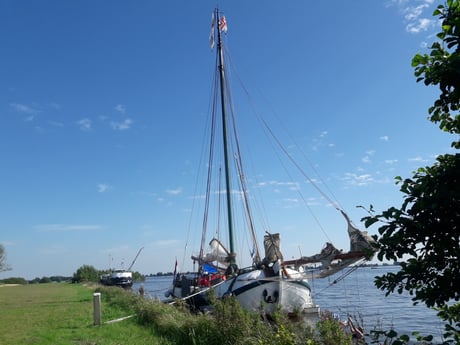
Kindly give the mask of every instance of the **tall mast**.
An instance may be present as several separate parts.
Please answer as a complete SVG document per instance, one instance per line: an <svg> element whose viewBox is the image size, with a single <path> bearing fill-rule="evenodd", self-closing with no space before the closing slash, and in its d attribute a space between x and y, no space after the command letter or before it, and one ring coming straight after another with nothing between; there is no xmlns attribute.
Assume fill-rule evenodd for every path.
<svg viewBox="0 0 460 345"><path fill-rule="evenodd" d="M233 254L235 253L234 245L233 222L231 192L231 185L229 161L229 151L228 144L227 123L226 102L225 83L225 77L223 53L219 13L218 9L216 7L215 12L216 23L218 38L217 51L219 64L218 66L219 70L220 82L221 107L222 117L222 123L224 154L225 173L226 189L227 211L228 224L229 246L231 257L231 264L235 264L235 258Z"/></svg>

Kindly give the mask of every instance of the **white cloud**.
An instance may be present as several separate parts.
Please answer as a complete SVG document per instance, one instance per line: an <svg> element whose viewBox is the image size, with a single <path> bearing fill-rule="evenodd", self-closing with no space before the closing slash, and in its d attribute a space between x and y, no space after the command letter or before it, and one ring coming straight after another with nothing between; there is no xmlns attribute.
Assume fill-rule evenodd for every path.
<svg viewBox="0 0 460 345"><path fill-rule="evenodd" d="M420 0L416 1L404 0L393 0L391 3L396 5L403 16L406 24L406 31L410 33L416 34L428 30L435 25L436 20L427 18L425 17L432 15L432 5L435 0Z"/></svg>
<svg viewBox="0 0 460 345"><path fill-rule="evenodd" d="M411 162L428 162L429 160L421 158L423 157L418 156L417 157L409 158L408 161Z"/></svg>
<svg viewBox="0 0 460 345"><path fill-rule="evenodd" d="M375 182L373 177L369 174L363 174L359 175L352 173L346 173L344 179L349 185L358 186L364 186L369 185L374 182Z"/></svg>
<svg viewBox="0 0 460 345"><path fill-rule="evenodd" d="M360 160L364 163L370 163L371 161L368 155L367 155L365 156Z"/></svg>
<svg viewBox="0 0 460 345"><path fill-rule="evenodd" d="M177 244L180 241L172 239L170 240L159 240L154 242L154 245L159 246L169 246Z"/></svg>
<svg viewBox="0 0 460 345"><path fill-rule="evenodd" d="M74 224L76 225L64 224L42 224L44 225L40 225L36 226L36 229L41 232L45 232L54 231L58 232L77 231L97 231L102 229L102 226L98 225L80 225Z"/></svg>
<svg viewBox="0 0 460 345"><path fill-rule="evenodd" d="M383 136L381 136L380 139L387 142L389 141L389 137L385 135Z"/></svg>
<svg viewBox="0 0 460 345"><path fill-rule="evenodd" d="M130 128L133 122L129 117L122 122L111 122L111 125L114 130L126 130Z"/></svg>
<svg viewBox="0 0 460 345"><path fill-rule="evenodd" d="M429 7L428 4L420 4L422 5L411 7L406 7L404 10L405 13L404 16L407 21L411 21L418 20L418 19L422 14L424 10L428 7Z"/></svg>
<svg viewBox="0 0 460 345"><path fill-rule="evenodd" d="M77 124L79 125L80 129L84 131L88 131L92 129L92 121L90 119L86 118L83 119L78 121Z"/></svg>
<svg viewBox="0 0 460 345"><path fill-rule="evenodd" d="M392 160L387 160L383 161L387 164L391 164L389 165L397 163L399 161L396 159Z"/></svg>
<svg viewBox="0 0 460 345"><path fill-rule="evenodd" d="M16 103L11 103L10 106L16 111L20 113L31 114L36 114L41 112L41 111L35 108L31 107L27 105Z"/></svg>
<svg viewBox="0 0 460 345"><path fill-rule="evenodd" d="M123 115L126 111L126 107L124 105L120 104L116 105L114 109L118 112L122 113Z"/></svg>
<svg viewBox="0 0 460 345"><path fill-rule="evenodd" d="M410 23L406 26L406 30L411 33L418 33L422 31L427 31L430 27L434 26L435 21L430 19L425 18L421 18L416 21L417 22Z"/></svg>
<svg viewBox="0 0 460 345"><path fill-rule="evenodd" d="M64 127L64 124L60 122L55 121L51 121L51 120L47 122L52 126L57 127Z"/></svg>
<svg viewBox="0 0 460 345"><path fill-rule="evenodd" d="M97 185L97 190L99 193L103 193L113 188L109 185L101 183Z"/></svg>
<svg viewBox="0 0 460 345"><path fill-rule="evenodd" d="M166 192L171 195L178 195L182 192L182 188L178 187L180 188L178 188L171 190L167 190Z"/></svg>

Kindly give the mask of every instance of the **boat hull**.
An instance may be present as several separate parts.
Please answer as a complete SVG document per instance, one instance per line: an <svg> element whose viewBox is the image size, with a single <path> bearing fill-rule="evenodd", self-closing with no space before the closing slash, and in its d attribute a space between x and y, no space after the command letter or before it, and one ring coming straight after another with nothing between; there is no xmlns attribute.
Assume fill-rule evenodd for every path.
<svg viewBox="0 0 460 345"><path fill-rule="evenodd" d="M132 272L128 271L117 270L105 275L101 276L100 281L103 285L112 286L116 286L128 289L132 287L133 283L133 281Z"/></svg>
<svg viewBox="0 0 460 345"><path fill-rule="evenodd" d="M176 282L174 285L166 294L167 297L183 298L189 302L189 304L198 309L207 304L207 300L205 296L210 289L214 289L214 293L217 298L224 298L228 296L234 296L245 309L255 311L263 312L267 314L272 314L278 310L290 315L305 314L316 316L319 314L319 308L312 300L310 287L307 281L298 271L290 269L286 269L276 274L271 270L263 269L252 269L241 272L235 276L209 287L202 287L194 286L192 282L198 279L190 280L184 276L180 282Z"/></svg>
<svg viewBox="0 0 460 345"><path fill-rule="evenodd" d="M318 313L320 308L312 302L311 290L306 279L303 279L297 271L291 270L291 274L287 276L280 274L275 276L268 274L266 270L256 269L236 276L215 287L215 291L216 297L221 298L230 295L234 295L245 309L256 311L262 311L271 314L278 310L289 314L302 313Z"/></svg>

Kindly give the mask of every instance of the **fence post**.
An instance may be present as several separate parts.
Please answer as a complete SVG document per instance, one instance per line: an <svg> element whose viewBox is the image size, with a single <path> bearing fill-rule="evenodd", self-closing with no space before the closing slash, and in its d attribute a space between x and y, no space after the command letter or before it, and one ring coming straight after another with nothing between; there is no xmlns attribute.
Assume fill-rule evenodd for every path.
<svg viewBox="0 0 460 345"><path fill-rule="evenodd" d="M101 324L101 293L93 293L93 299L94 319L94 325L97 326Z"/></svg>

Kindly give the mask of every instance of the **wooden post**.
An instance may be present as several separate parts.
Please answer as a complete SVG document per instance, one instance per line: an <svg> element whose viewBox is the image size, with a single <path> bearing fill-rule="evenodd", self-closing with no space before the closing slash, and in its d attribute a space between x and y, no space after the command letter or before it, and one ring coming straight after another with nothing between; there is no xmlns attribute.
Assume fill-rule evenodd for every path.
<svg viewBox="0 0 460 345"><path fill-rule="evenodd" d="M97 326L101 324L101 293L94 293L93 295L93 299L94 319L94 325Z"/></svg>

